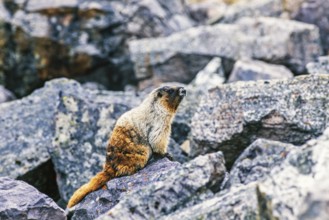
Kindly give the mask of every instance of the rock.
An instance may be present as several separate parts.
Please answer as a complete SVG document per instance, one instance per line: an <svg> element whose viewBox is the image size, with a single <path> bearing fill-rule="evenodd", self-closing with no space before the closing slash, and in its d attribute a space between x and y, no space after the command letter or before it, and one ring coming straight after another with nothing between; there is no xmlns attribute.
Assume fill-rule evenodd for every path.
<svg viewBox="0 0 329 220"><path fill-rule="evenodd" d="M189 159L188 154L186 154L179 144L176 143L173 138L171 138L168 147L168 152L171 157L172 157L173 161L177 161L181 163L184 163L190 160L190 157ZM178 125L174 124L174 128L173 130L175 131L179 130L179 125ZM180 132L184 134L184 131L180 131ZM175 125L177 126L176 128ZM174 136L173 134L172 136Z"/></svg>
<svg viewBox="0 0 329 220"><path fill-rule="evenodd" d="M0 176L8 176L12 178L17 178L26 181L47 195L53 194L56 190L56 176L51 174L54 174L53 168L47 148L51 144L54 133L53 125L53 121L60 91L66 91L66 93L77 93L78 88L76 82L62 79L46 83L45 87L36 91L31 95L23 99L0 104L0 119L1 123L0 130L0 151L2 152L0 158ZM48 173L47 178L40 178L41 173Z"/></svg>
<svg viewBox="0 0 329 220"><path fill-rule="evenodd" d="M227 9L224 14L218 17L213 19L212 23L216 22L227 23L233 23L240 19L240 18L247 17L278 17L283 13L284 9L283 1L279 0L243 0L229 7L227 7Z"/></svg>
<svg viewBox="0 0 329 220"><path fill-rule="evenodd" d="M308 140L314 138L320 135L329 124L328 117L329 113L326 107L329 102L328 86L329 82L329 75L306 75L287 80L281 80L249 82L241 82L225 85L212 89L209 93L207 97L202 98L200 105L192 120L191 131L191 149L190 156L194 156L215 151L223 151L228 166L232 165L238 155L250 144L258 138L262 138L300 145L304 144Z"/></svg>
<svg viewBox="0 0 329 220"><path fill-rule="evenodd" d="M119 116L139 103L142 100L133 93L97 91L90 91L88 92L65 93L67 91L62 91L56 112L55 119L55 130L52 142L48 149L56 171L57 177L57 181L60 191L61 198L67 201L76 189L77 189L84 183L88 182L91 177L101 170L105 160L107 142L115 123Z"/></svg>
<svg viewBox="0 0 329 220"><path fill-rule="evenodd" d="M63 210L59 207L58 207L54 201L31 186L22 181L13 180L7 177L0 177L0 199L1 203L0 210L0 219L29 219L52 220L65 220L67 219Z"/></svg>
<svg viewBox="0 0 329 220"><path fill-rule="evenodd" d="M227 9L229 7L223 1L213 0L205 0L207 1L194 2L190 2L186 1L187 5L186 6L191 18L197 22L199 24L207 24L209 20L212 20L217 19L223 15Z"/></svg>
<svg viewBox="0 0 329 220"><path fill-rule="evenodd" d="M180 167L179 163L170 161L165 158L151 163L137 173L132 175L113 179L107 183L107 190L103 190L101 189L90 194L76 206L72 220L85 219L94 219L108 211L120 201L120 198L124 197L130 194L133 190L138 190L155 182L159 181L164 178L166 174L171 170L176 169Z"/></svg>
<svg viewBox="0 0 329 220"><path fill-rule="evenodd" d="M193 87L193 89L199 90L203 92L204 92L213 87L223 84L225 80L224 75L224 68L222 62L222 61L219 57L215 57L205 66L206 67L199 72L198 72L194 80L190 83L189 87Z"/></svg>
<svg viewBox="0 0 329 220"><path fill-rule="evenodd" d="M238 60L242 58L259 59L271 63L281 64L286 66L296 73L304 73L306 64L315 60L322 52L318 30L316 26L293 21L275 18L244 18L233 24L219 24L212 26L201 26L176 33L166 37L136 40L130 41L129 46L131 57L135 67L136 78L141 80L140 86L144 87L153 84L174 80L186 83L190 80L209 62L212 57L221 57L223 62ZM190 57L183 62L177 60L182 59ZM185 65L187 61L189 65Z"/></svg>
<svg viewBox="0 0 329 220"><path fill-rule="evenodd" d="M230 172L229 180L224 184L225 188L228 188L238 184L243 184L245 185L251 182L258 181L263 179L267 177L271 170L275 167L280 165L286 158L290 151L294 150L296 147L290 144L285 144L280 142L263 139L258 139L245 149L235 162Z"/></svg>
<svg viewBox="0 0 329 220"><path fill-rule="evenodd" d="M313 24L319 27L323 49L325 50L325 54L327 54L329 50L329 2L325 0L304 0L296 14L292 15L292 18L299 21L311 24Z"/></svg>
<svg viewBox="0 0 329 220"><path fill-rule="evenodd" d="M312 140L303 146L290 152L286 159L278 166L273 168L264 180L236 186L218 193L212 198L204 201L201 203L161 218L162 219L184 220L185 219L231 219L235 218L244 219L328 219L329 215L327 210L328 204L328 190L329 178L327 170L329 160L329 130L328 128L318 140Z"/></svg>
<svg viewBox="0 0 329 220"><path fill-rule="evenodd" d="M187 95L183 101L180 105L177 113L173 123L172 136L175 141L179 144L181 144L186 141L189 134L191 130L191 124L192 118L198 107L202 97L209 89L215 86L221 85L225 81L223 66L220 58L217 57L212 59L206 66L205 68L198 72L194 80L190 84L186 85L181 84L180 86L184 86L187 91Z"/></svg>
<svg viewBox="0 0 329 220"><path fill-rule="evenodd" d="M9 90L8 90L4 88L4 87L0 85L0 104L4 102L10 101L15 99L14 93L13 95Z"/></svg>
<svg viewBox="0 0 329 220"><path fill-rule="evenodd" d="M292 78L293 74L289 69L284 66L280 65L269 64L265 62L253 60L238 60L235 64L232 72L228 80L228 82L242 81L261 80L280 79L288 78Z"/></svg>
<svg viewBox="0 0 329 220"><path fill-rule="evenodd" d="M152 61L142 60L141 59L145 58L144 56L136 59L140 59L135 63L135 71L137 80L141 81L139 84L139 89L143 89L150 86L158 86L165 82L178 82L186 84L190 83L194 78L198 72L204 68L211 59L212 57L195 54L188 54L178 53L166 59L163 63L159 63L155 66L145 66L144 62L151 64ZM137 65L141 62L142 64L141 66Z"/></svg>
<svg viewBox="0 0 329 220"><path fill-rule="evenodd" d="M0 45L3 49L0 53L0 72L4 73L6 80L5 86L19 96L24 96L40 86L47 80L57 77L83 78L82 81L94 81L105 84L110 89L122 89L125 84L134 82L133 69L129 56L127 45L127 40L152 37L166 36L174 32L191 27L194 23L188 16L181 1L144 0L140 1L131 0L123 2L117 1L97 1L91 0L49 1L41 3L35 0L27 1L7 1L0 4Z"/></svg>
<svg viewBox="0 0 329 220"><path fill-rule="evenodd" d="M329 74L329 56L323 56L318 58L317 62L312 62L307 64L307 67L308 73L313 74Z"/></svg>
<svg viewBox="0 0 329 220"><path fill-rule="evenodd" d="M167 173L162 180L150 184L142 188L133 191L127 194L120 200L118 204L105 214L99 217L98 219L154 219L192 205L212 195L213 191L211 189L215 191L217 190L225 175L226 168L225 170L223 154L217 153L200 156L189 162Z"/></svg>

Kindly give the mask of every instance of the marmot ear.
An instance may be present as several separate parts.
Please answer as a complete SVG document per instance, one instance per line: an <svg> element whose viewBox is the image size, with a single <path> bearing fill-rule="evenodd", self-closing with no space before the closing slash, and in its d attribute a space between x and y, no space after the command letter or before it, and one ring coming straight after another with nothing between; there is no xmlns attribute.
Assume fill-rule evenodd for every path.
<svg viewBox="0 0 329 220"><path fill-rule="evenodd" d="M157 93L157 95L160 99L163 95L160 91Z"/></svg>

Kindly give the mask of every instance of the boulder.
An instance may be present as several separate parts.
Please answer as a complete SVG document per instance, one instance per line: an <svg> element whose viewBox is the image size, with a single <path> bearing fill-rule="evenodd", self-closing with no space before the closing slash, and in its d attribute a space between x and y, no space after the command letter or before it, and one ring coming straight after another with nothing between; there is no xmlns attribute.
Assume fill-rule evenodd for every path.
<svg viewBox="0 0 329 220"><path fill-rule="evenodd" d="M58 207L54 201L31 186L24 182L11 179L7 177L0 177L0 199L1 203L0 210L0 219L25 219L56 220L65 220L67 219L63 210L59 207Z"/></svg>
<svg viewBox="0 0 329 220"><path fill-rule="evenodd" d="M293 77L293 73L287 68L285 66L266 63L266 62L254 60L238 60L235 64L232 72L228 80L228 82L242 81L263 80L278 79L291 78Z"/></svg>
<svg viewBox="0 0 329 220"><path fill-rule="evenodd" d="M271 63L285 65L293 71L297 73L304 73L306 64L315 60L315 58L322 54L318 29L316 26L293 21L275 18L242 18L234 24L219 24L211 26L202 26L193 28L173 34L167 37L154 38L129 41L129 48L134 65L136 77L140 82L141 88L154 84L159 84L162 82L177 80L184 83L190 82L199 71L214 57L221 57L223 62L226 63L241 59L241 58L258 59Z"/></svg>
<svg viewBox="0 0 329 220"><path fill-rule="evenodd" d="M85 220L90 219L94 219L103 214L109 210L117 204L120 200L122 198L129 195L132 191L138 190L152 183L159 181L164 178L166 174L171 170L179 168L180 164L177 162L172 162L165 158L157 161L153 161L143 169L135 174L118 178L111 180L107 183L107 190L101 189L92 193L88 194L75 208L72 218L72 220L84 219Z"/></svg>
<svg viewBox="0 0 329 220"><path fill-rule="evenodd" d="M0 45L2 49L0 53L0 73L4 73L6 80L6 87L19 96L24 96L43 84L47 80L57 77L67 77L80 79L84 81L97 81L112 89L122 89L125 84L134 81L133 68L129 56L127 45L127 40L149 37L166 36L174 32L191 27L194 23L185 12L182 1L145 0L141 1L130 0L123 2L118 1L70 0L50 1L42 2L35 0L27 1L5 1L0 3Z"/></svg>
<svg viewBox="0 0 329 220"><path fill-rule="evenodd" d="M329 179L327 169L329 160L329 129L327 129L319 139L310 141L301 147L291 151L285 160L279 165L272 169L265 179L255 182L251 182L245 185L232 186L229 190L224 190L218 193L212 198L204 201L196 205L160 218L161 220L166 219L174 220L195 219L329 219L328 206L328 189Z"/></svg>
<svg viewBox="0 0 329 220"><path fill-rule="evenodd" d="M329 102L328 86L329 82L329 76L326 74L322 75L306 75L287 80L279 80L248 82L241 82L220 86L210 90L207 97L202 98L200 105L192 120L190 142L191 140L190 153L192 157L197 155L220 150L224 152L228 166L232 165L239 154L250 144L258 138L262 138L300 145L304 144L308 140L314 138L320 135L329 124L328 117L329 113L326 107Z"/></svg>
<svg viewBox="0 0 329 220"><path fill-rule="evenodd" d="M0 130L0 151L2 152L0 158L0 176L8 176L12 178L17 178L26 181L47 195L53 195L57 191L56 178L47 148L52 145L52 139L55 132L53 127L56 107L59 99L59 95L60 91L66 91L66 93L77 93L79 89L76 82L64 79L60 79L46 83L45 87L36 91L31 95L23 99L0 104L0 119L1 123ZM41 174L48 174L46 178L40 178Z"/></svg>
<svg viewBox="0 0 329 220"><path fill-rule="evenodd" d="M323 49L325 50L325 54L328 54L329 50L329 2L326 0L304 0L297 11L297 12L292 15L292 18L299 21L306 23L313 24L319 27Z"/></svg>
<svg viewBox="0 0 329 220"><path fill-rule="evenodd" d="M14 93L13 95L9 90L8 90L2 86L0 84L0 104L4 102L10 101L15 99Z"/></svg>
<svg viewBox="0 0 329 220"><path fill-rule="evenodd" d="M297 147L291 144L286 144L281 142L268 140L264 139L258 139L246 148L234 163L229 176L228 180L223 184L224 188L228 188L239 184L243 184L245 185L251 182L259 181L267 177L273 168L280 165L286 158L288 154Z"/></svg>
<svg viewBox="0 0 329 220"><path fill-rule="evenodd" d="M130 192L120 199L119 203L108 212L97 219L155 219L173 212L193 205L213 195L213 192L219 191L218 188L225 176L226 170L224 164L224 159L222 154L219 152L217 153L200 156L189 162L177 168L170 171L159 181L150 184L146 186Z"/></svg>
<svg viewBox="0 0 329 220"><path fill-rule="evenodd" d="M329 56L322 56L318 58L316 62L312 62L307 64L307 69L310 74L329 74Z"/></svg>

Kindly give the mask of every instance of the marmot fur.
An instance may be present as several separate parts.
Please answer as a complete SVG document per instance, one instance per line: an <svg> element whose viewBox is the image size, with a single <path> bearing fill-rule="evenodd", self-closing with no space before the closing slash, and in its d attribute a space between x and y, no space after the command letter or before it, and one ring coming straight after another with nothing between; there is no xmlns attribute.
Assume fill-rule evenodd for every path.
<svg viewBox="0 0 329 220"><path fill-rule="evenodd" d="M183 98L186 94L186 90L182 87L173 87L165 86L160 88L153 90L139 106L123 114L117 121L115 127L109 140L107 148L106 161L102 171L95 175L90 181L79 188L73 195L69 201L67 207L70 208L78 203L88 194L106 185L106 182L116 177L133 174L145 167L151 157L154 153L162 156L166 156L169 139L171 132L171 124L180 103Z"/></svg>

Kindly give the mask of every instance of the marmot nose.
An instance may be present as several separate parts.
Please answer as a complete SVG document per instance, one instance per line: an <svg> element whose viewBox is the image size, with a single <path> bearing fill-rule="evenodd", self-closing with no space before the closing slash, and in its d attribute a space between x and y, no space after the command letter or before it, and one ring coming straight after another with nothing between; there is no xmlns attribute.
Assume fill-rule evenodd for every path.
<svg viewBox="0 0 329 220"><path fill-rule="evenodd" d="M179 87L178 92L179 92L179 96L186 96L186 91L183 87Z"/></svg>

